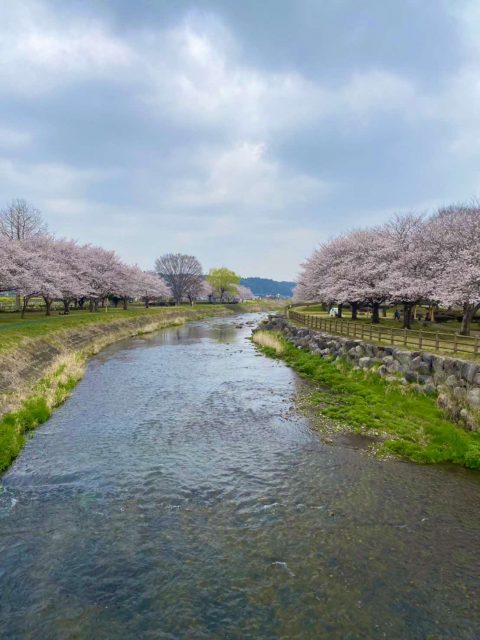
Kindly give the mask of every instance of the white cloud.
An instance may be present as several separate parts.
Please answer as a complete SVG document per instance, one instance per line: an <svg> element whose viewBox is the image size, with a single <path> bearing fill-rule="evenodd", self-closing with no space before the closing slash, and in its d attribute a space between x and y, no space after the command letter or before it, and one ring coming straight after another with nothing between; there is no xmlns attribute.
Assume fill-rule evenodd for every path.
<svg viewBox="0 0 480 640"><path fill-rule="evenodd" d="M131 65L133 55L128 45L112 35L104 25L94 20L75 20L68 24L60 21L53 11L47 9L46 5L34 0L22 0L22 2L4 2L0 8L0 92L18 93L26 95L43 93L65 83L85 77L105 76L120 69L125 70Z"/></svg>
<svg viewBox="0 0 480 640"><path fill-rule="evenodd" d="M269 210L277 210L295 204L304 203L312 198L317 198L325 194L330 187L319 179L296 173L292 175L273 160L267 157L267 150L265 144L244 142L229 148L202 153L197 157L198 171L204 175L200 177L178 180L174 182L168 201L174 206L183 207L233 206L262 208Z"/></svg>

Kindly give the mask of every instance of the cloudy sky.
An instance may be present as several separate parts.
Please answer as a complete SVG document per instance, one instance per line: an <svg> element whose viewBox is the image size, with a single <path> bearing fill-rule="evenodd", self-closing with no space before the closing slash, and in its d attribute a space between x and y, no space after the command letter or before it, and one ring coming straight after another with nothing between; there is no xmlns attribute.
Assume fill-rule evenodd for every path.
<svg viewBox="0 0 480 640"><path fill-rule="evenodd" d="M242 274L294 280L301 261L317 243L348 227L382 221L395 211L427 209L480 194L480 4L477 0L202 0L0 0L0 197L3 203L20 196L38 205L55 234L116 249L123 258L150 268L156 256L171 250L197 254L205 268L226 264Z"/></svg>

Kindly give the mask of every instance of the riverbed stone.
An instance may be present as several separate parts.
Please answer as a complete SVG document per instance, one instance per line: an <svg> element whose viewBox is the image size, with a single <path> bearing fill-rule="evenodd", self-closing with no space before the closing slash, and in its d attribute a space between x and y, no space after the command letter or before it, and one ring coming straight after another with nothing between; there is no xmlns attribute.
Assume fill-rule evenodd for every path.
<svg viewBox="0 0 480 640"><path fill-rule="evenodd" d="M396 355L396 359L401 365L406 366L410 366L411 361L412 359L412 355L410 352L406 351L397 351Z"/></svg>
<svg viewBox="0 0 480 640"><path fill-rule="evenodd" d="M467 401L470 406L476 409L480 409L480 388L471 388L467 393Z"/></svg>
<svg viewBox="0 0 480 640"><path fill-rule="evenodd" d="M461 374L463 379L469 384L473 384L477 373L480 369L476 363L465 362L462 368Z"/></svg>
<svg viewBox="0 0 480 640"><path fill-rule="evenodd" d="M388 372L387 367L383 364L377 369L377 373L382 377L384 377L386 376Z"/></svg>
<svg viewBox="0 0 480 640"><path fill-rule="evenodd" d="M456 376L452 374L448 376L445 381L446 385L450 387L454 387L457 386L458 382L458 380Z"/></svg>
<svg viewBox="0 0 480 640"><path fill-rule="evenodd" d="M412 357L410 364L411 368L414 370L418 370L418 369L422 363L422 359L421 356L417 356L413 358Z"/></svg>
<svg viewBox="0 0 480 640"><path fill-rule="evenodd" d="M460 401L464 400L467 394L466 389L463 387L458 386L453 388L453 396L456 400Z"/></svg>
<svg viewBox="0 0 480 640"><path fill-rule="evenodd" d="M435 355L433 356L432 357L432 367L435 373L443 371L444 367L444 358L440 356Z"/></svg>
<svg viewBox="0 0 480 640"><path fill-rule="evenodd" d="M389 373L397 373L401 371L401 366L399 362L395 360L394 361L389 363L387 366Z"/></svg>
<svg viewBox="0 0 480 640"><path fill-rule="evenodd" d="M373 363L373 359L370 357L367 356L360 358L358 362L360 368L369 368Z"/></svg>
<svg viewBox="0 0 480 640"><path fill-rule="evenodd" d="M445 394L440 394L437 399L437 404L440 408L447 409L449 406L449 400L447 395Z"/></svg>
<svg viewBox="0 0 480 640"><path fill-rule="evenodd" d="M443 367L445 371L448 375L456 374L460 372L463 363L450 357L444 357L444 363Z"/></svg>

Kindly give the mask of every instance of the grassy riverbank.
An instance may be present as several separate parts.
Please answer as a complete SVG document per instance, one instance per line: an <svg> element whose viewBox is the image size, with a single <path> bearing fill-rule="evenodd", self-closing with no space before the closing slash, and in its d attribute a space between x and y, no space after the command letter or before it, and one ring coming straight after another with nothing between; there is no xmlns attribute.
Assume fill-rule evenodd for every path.
<svg viewBox="0 0 480 640"><path fill-rule="evenodd" d="M265 300L256 300L238 304L229 305L211 304L182 305L175 307L151 307L147 309L140 307L133 307L127 310L120 308L101 309L95 312L83 311L72 311L67 315L62 315L55 313L48 317L41 311L28 313L23 320L19 313L0 313L0 354L17 347L26 339L32 339L51 336L56 333L85 328L91 325L102 325L130 318L148 317L155 318L165 315L175 314L179 315L197 312L203 316L214 315L229 309L233 312L268 311L277 308L281 305L275 301Z"/></svg>
<svg viewBox="0 0 480 640"><path fill-rule="evenodd" d="M267 355L281 358L298 373L315 384L315 388L310 397L310 402L316 411L334 420L346 429L365 433L380 434L382 443L379 449L380 454L395 454L419 463L437 463L448 462L476 469L480 469L480 433L466 431L446 419L438 407L434 396L419 394L395 383L390 383L371 372L354 370L348 363L338 360L334 363L310 352L298 349L279 334L269 332L270 345L261 335L254 334L254 340ZM272 345L272 339L276 340L276 345Z"/></svg>
<svg viewBox="0 0 480 640"><path fill-rule="evenodd" d="M0 472L5 471L20 451L28 432L47 420L55 408L63 402L83 375L85 364L89 357L111 343L131 337L154 332L166 327L180 325L186 322L213 316L225 316L244 312L267 311L279 306L273 301L257 301L236 305L203 305L108 311L93 313L79 312L64 316L30 316L22 321L10 314L0 317Z"/></svg>

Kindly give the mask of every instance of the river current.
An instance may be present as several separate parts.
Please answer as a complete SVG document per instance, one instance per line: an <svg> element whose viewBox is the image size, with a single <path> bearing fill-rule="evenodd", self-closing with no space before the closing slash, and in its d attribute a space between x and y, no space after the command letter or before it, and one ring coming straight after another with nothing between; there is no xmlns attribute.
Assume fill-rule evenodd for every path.
<svg viewBox="0 0 480 640"><path fill-rule="evenodd" d="M66 403L32 435L13 467L0 480L0 638L9 640L200 639L468 639L480 639L480 482L478 474L447 467L432 467L372 458L356 439L344 436L328 444L294 402L302 381L284 364L259 355L247 338L259 316L210 319L111 346L90 361L85 376Z"/></svg>

